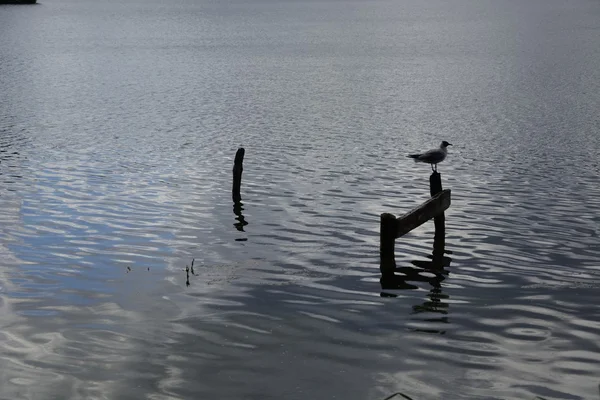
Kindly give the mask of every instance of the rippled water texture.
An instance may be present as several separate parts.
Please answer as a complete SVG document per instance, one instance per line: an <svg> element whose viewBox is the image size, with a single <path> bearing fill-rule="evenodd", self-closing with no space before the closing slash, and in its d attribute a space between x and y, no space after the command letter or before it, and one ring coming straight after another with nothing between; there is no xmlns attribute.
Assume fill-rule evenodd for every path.
<svg viewBox="0 0 600 400"><path fill-rule="evenodd" d="M41 0L36 6L0 6L0 399L381 399L397 391L415 399L597 399L600 380L600 156L600 3L589 0L322 1L206 0L140 1ZM396 260L406 289L382 291L379 282L379 214L402 214L428 198L429 167L411 162L404 155L437 146L442 139L453 143L448 160L440 165L444 187L452 189L452 205L446 213L445 270L420 270L433 250L433 223L426 224L396 241ZM241 206L231 202L231 168L237 147L246 147ZM187 282L185 269L195 261Z"/></svg>

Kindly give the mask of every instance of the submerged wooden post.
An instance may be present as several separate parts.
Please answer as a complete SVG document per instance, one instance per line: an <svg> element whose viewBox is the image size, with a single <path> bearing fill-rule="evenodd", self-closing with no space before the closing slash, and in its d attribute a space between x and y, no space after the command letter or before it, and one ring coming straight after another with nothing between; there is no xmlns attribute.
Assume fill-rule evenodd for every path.
<svg viewBox="0 0 600 400"><path fill-rule="evenodd" d="M235 203L241 201L241 196L240 191L241 183L243 168L243 161L245 153L245 148L239 148L236 153L235 158L233 170L233 179L232 198Z"/></svg>
<svg viewBox="0 0 600 400"><path fill-rule="evenodd" d="M396 217L394 215L387 213L382 213L380 219L380 272L384 278L393 276L396 269L395 256L395 241L398 230L398 225Z"/></svg>
<svg viewBox="0 0 600 400"><path fill-rule="evenodd" d="M435 170L430 177L430 191L431 197L435 196L443 190L442 185L441 179L441 175ZM435 235L438 236L445 236L445 216L443 212L434 217Z"/></svg>

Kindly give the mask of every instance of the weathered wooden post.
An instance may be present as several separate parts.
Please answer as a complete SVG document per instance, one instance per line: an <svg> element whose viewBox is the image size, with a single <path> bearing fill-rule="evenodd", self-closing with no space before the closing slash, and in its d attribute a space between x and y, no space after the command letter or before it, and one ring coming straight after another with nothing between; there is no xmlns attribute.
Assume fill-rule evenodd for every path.
<svg viewBox="0 0 600 400"><path fill-rule="evenodd" d="M449 265L451 259L445 257L445 235L443 231L441 233L436 226L436 230L434 236L433 248L432 257L432 267L442 269L446 266L446 261Z"/></svg>
<svg viewBox="0 0 600 400"><path fill-rule="evenodd" d="M430 193L432 198L439 193L444 189L442 188L441 175L435 170L430 177ZM443 210L441 213L434 217L435 236L440 237L445 237L445 216Z"/></svg>
<svg viewBox="0 0 600 400"><path fill-rule="evenodd" d="M236 153L234 162L233 173L233 179L232 198L235 203L241 201L241 197L240 190L243 168L243 161L245 153L245 148L239 148Z"/></svg>
<svg viewBox="0 0 600 400"><path fill-rule="evenodd" d="M435 171L431 174L430 179L430 193L431 197L433 197L438 193L442 191L441 174L438 173L440 172Z"/></svg>
<svg viewBox="0 0 600 400"><path fill-rule="evenodd" d="M396 268L395 255L395 242L398 232L398 224L397 219L394 215L387 213L382 213L380 219L380 271L383 278L393 277Z"/></svg>

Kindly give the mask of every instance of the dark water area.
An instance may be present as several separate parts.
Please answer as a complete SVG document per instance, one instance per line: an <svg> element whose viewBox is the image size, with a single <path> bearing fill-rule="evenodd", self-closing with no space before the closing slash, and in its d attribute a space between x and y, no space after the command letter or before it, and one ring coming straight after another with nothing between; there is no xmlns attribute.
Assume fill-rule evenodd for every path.
<svg viewBox="0 0 600 400"><path fill-rule="evenodd" d="M125 1L47 0L32 6L0 6L0 399L382 399L398 391L414 399L597 399L600 376L600 72L600 2L583 0L415 1L225 0ZM432 221L396 241L396 262L407 288L382 291L379 280L379 214L386 212L401 215L428 198L430 167L414 163L405 155L437 146L443 139L455 144L440 167L444 187L452 189L452 204L446 213L445 270L423 270L434 249ZM232 160L239 146L246 148L240 205L231 199ZM186 269L194 259L194 272L186 283Z"/></svg>

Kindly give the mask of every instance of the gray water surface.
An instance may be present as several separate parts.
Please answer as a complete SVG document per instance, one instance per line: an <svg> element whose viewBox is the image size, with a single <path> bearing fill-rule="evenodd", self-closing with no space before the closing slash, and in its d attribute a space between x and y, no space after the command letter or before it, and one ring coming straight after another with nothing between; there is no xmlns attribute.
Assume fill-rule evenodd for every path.
<svg viewBox="0 0 600 400"><path fill-rule="evenodd" d="M600 2L589 0L458 0L444 1L206 0L140 1L45 0L34 6L0 6L0 399L381 399L397 391L415 399L597 399L600 380L600 121ZM412 289L382 292L379 282L379 215L385 211L400 215L428 198L429 166L414 163L405 155L437 146L444 139L454 144L440 170L445 188L452 188L452 205L446 214L446 248L450 264L442 274L415 269L413 261L427 261L433 246L432 222L396 241L396 260ZM233 158L239 145L246 148L242 189L243 209L234 211L230 189ZM194 272L187 286L185 268L194 259Z"/></svg>

